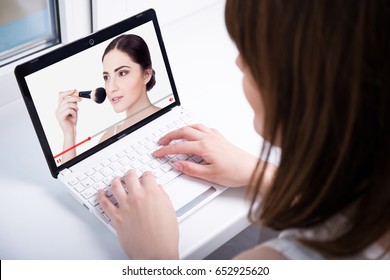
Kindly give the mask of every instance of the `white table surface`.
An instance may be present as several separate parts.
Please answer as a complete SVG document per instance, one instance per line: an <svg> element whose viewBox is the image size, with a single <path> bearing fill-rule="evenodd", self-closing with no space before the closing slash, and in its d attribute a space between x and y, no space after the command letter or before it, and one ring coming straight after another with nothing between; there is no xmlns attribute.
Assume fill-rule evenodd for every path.
<svg viewBox="0 0 390 280"><path fill-rule="evenodd" d="M19 99L0 107L0 224L0 259L123 259L127 258L120 247L116 237L85 209L70 196L60 182L51 177L23 101ZM234 64L237 52L226 32L223 16L223 5L217 4L204 11L163 27L162 31L173 73L183 106L187 107L218 129L233 143L254 154L258 154L261 139L253 130L253 114L243 94L241 82L242 75ZM180 223L180 257L187 259L199 259L203 258L248 226L247 216L248 204L244 199L244 188L228 189L228 190Z"/></svg>

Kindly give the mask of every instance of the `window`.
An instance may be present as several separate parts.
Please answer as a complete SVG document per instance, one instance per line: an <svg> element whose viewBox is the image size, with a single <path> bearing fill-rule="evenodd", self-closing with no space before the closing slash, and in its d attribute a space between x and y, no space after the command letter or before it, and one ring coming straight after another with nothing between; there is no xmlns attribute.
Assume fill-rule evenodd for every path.
<svg viewBox="0 0 390 280"><path fill-rule="evenodd" d="M58 1L54 0L1 0L0 5L0 66L4 65L29 54L36 52L54 45L60 43L58 12Z"/></svg>

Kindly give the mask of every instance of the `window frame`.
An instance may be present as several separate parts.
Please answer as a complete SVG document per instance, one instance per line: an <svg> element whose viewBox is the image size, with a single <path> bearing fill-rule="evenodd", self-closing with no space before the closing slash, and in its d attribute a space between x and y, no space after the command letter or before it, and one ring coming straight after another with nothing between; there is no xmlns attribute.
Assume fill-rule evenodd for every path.
<svg viewBox="0 0 390 280"><path fill-rule="evenodd" d="M92 17L91 3L90 0L56 0L59 20L59 43L44 49L38 50L34 49L24 52L12 59L12 62L5 64L1 63L0 68L0 76L12 72L17 65L37 57L63 45L88 35L92 32L92 25L91 21Z"/></svg>
<svg viewBox="0 0 390 280"><path fill-rule="evenodd" d="M0 106L5 105L21 97L19 89L13 72L17 65L33 59L39 56L49 52L70 42L76 40L89 34L92 32L92 20L91 0L58 0L58 5L59 13L60 43L42 50L25 52L14 61L0 67L0 83L3 89L0 95Z"/></svg>
<svg viewBox="0 0 390 280"><path fill-rule="evenodd" d="M5 55L5 59L0 61L0 67L6 66L6 65L16 61L20 59L51 47L53 47L61 43L60 16L59 18L59 0L55 0L53 1L47 0L50 15L53 21L53 24L51 32L57 38L43 38L37 39L33 41L27 42L8 51Z"/></svg>

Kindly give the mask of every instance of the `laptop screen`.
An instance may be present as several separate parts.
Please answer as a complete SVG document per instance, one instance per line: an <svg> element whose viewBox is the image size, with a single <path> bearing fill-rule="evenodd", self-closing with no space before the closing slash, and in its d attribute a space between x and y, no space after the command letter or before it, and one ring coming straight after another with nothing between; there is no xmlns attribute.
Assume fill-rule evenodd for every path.
<svg viewBox="0 0 390 280"><path fill-rule="evenodd" d="M64 167L67 167L115 141L165 112L170 108L179 104L178 97L153 9L140 14L59 49L38 59L17 67L15 71L22 93L51 170L56 172Z"/></svg>

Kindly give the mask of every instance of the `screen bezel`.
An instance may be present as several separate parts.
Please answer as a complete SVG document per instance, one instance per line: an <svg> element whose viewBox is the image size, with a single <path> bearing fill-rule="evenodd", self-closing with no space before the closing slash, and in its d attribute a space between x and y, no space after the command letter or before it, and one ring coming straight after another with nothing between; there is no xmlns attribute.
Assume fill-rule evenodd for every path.
<svg viewBox="0 0 390 280"><path fill-rule="evenodd" d="M124 20L78 40L63 46L51 52L20 65L15 68L15 75L29 114L51 173L54 178L57 178L58 174L63 170L70 167L120 139L150 122L169 111L176 106L180 106L180 102L165 48L162 37L156 14L152 8L141 13ZM174 102L163 108L139 122L79 155L61 165L57 166L51 149L35 106L25 78L29 75L38 71L48 66L70 57L74 55L131 30L152 20L156 34L160 49L174 97Z"/></svg>

